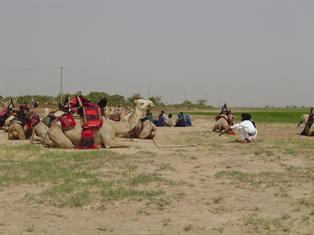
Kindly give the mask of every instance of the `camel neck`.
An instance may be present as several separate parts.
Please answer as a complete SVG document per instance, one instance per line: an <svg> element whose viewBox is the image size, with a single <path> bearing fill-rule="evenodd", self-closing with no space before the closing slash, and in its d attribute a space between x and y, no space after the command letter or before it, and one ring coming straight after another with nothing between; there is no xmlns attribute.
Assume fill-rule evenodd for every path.
<svg viewBox="0 0 314 235"><path fill-rule="evenodd" d="M140 119L142 118L143 114L140 110L136 107L134 111L131 114L128 120L130 130L134 128L137 124Z"/></svg>

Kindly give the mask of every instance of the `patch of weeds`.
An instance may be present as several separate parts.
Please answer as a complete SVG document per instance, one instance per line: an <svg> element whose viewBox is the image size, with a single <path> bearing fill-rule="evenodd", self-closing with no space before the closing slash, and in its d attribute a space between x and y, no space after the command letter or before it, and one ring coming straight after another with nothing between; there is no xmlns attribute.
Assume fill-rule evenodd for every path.
<svg viewBox="0 0 314 235"><path fill-rule="evenodd" d="M275 154L274 152L268 149L260 149L254 152L255 157L256 156L265 155L269 157L272 156L276 155Z"/></svg>
<svg viewBox="0 0 314 235"><path fill-rule="evenodd" d="M115 230L111 228L110 228L103 226L105 227L97 227L96 230L103 232L112 232Z"/></svg>
<svg viewBox="0 0 314 235"><path fill-rule="evenodd" d="M136 186L142 184L147 184L153 182L161 182L165 181L164 179L159 176L155 174L143 174L134 177L129 180L128 183L130 185Z"/></svg>
<svg viewBox="0 0 314 235"><path fill-rule="evenodd" d="M248 217L244 218L244 225L248 227L256 232L281 232L287 234L291 231L290 230L287 224L286 224L280 219L276 218L264 217L260 217L255 214L253 215L249 215Z"/></svg>
<svg viewBox="0 0 314 235"><path fill-rule="evenodd" d="M170 204L170 200L166 198L160 198L158 199L157 199L153 201L157 206L158 210L160 210L160 211L165 209L167 205L168 206Z"/></svg>
<svg viewBox="0 0 314 235"><path fill-rule="evenodd" d="M162 226L166 227L167 226L168 226L171 221L170 219L163 219L162 222Z"/></svg>
<svg viewBox="0 0 314 235"><path fill-rule="evenodd" d="M285 149L283 153L286 154L290 155L294 155L298 153L298 151L297 150L292 148L287 148L289 149Z"/></svg>
<svg viewBox="0 0 314 235"><path fill-rule="evenodd" d="M27 184L32 185L45 184L46 189L39 193L26 193L24 198L28 201L53 205L59 207L80 207L91 204L98 201L102 202L127 199L134 200L151 200L165 195L164 191L149 188L149 183L154 182L165 182L167 181L156 174L136 175L137 166L128 162L131 159L126 155L101 150L97 151L75 151L53 150L47 149L32 145L20 146L0 146L0 156L1 160L0 171L0 189L12 185ZM108 174L111 166L118 167L123 166L124 172L129 173L124 175ZM10 157L18 155L21 150L24 153L17 159ZM102 173L104 168L109 168L107 174ZM145 187L140 190L135 187L140 185Z"/></svg>
<svg viewBox="0 0 314 235"><path fill-rule="evenodd" d="M224 227L220 226L222 227L214 228L211 230L217 231L222 234L224 231Z"/></svg>
<svg viewBox="0 0 314 235"><path fill-rule="evenodd" d="M156 172L161 171L176 171L175 168L172 167L170 163L161 163L157 169L155 170Z"/></svg>
<svg viewBox="0 0 314 235"><path fill-rule="evenodd" d="M209 204L214 207L208 209L208 211L214 214L218 214L220 215L225 213L228 212L228 209L222 205L216 204L215 204L216 206L213 205L213 204Z"/></svg>
<svg viewBox="0 0 314 235"><path fill-rule="evenodd" d="M238 171L221 171L215 174L215 178L228 179L234 181L239 181L237 182L245 183L252 186L259 186L264 185L268 187L276 186L284 184L289 184L292 182L297 182L299 183L304 182L306 183L314 181L313 167L286 167L285 171L279 172L263 171L258 173L246 173Z"/></svg>
<svg viewBox="0 0 314 235"><path fill-rule="evenodd" d="M279 192L276 192L275 195L277 197L284 197L282 198L287 197L289 196L289 195L286 188L284 187L280 187L279 190Z"/></svg>
<svg viewBox="0 0 314 235"><path fill-rule="evenodd" d="M133 199L137 200L146 199L151 199L165 194L163 191L159 190L143 190L131 189L119 187L120 188L115 188L105 189L101 192L102 200L105 201L119 200L126 199Z"/></svg>
<svg viewBox="0 0 314 235"><path fill-rule="evenodd" d="M170 197L160 197L158 198L152 199L146 203L146 206L152 206L161 211L165 209L171 202L172 201L168 198Z"/></svg>
<svg viewBox="0 0 314 235"><path fill-rule="evenodd" d="M193 228L193 226L192 225L188 225L184 227L183 230L183 231L188 232L192 230Z"/></svg>
<svg viewBox="0 0 314 235"><path fill-rule="evenodd" d="M144 209L139 209L136 213L137 215L141 215L150 216L151 214L147 211Z"/></svg>
<svg viewBox="0 0 314 235"><path fill-rule="evenodd" d="M137 155L142 155L146 157L155 157L157 154L153 152L149 151L139 151L138 150Z"/></svg>
<svg viewBox="0 0 314 235"><path fill-rule="evenodd" d="M28 233L30 233L34 232L34 227L35 229L34 225L25 225L23 230Z"/></svg>
<svg viewBox="0 0 314 235"><path fill-rule="evenodd" d="M224 199L222 195L220 195L218 196L214 198L213 198L212 202L214 203L212 204L217 204L221 203Z"/></svg>

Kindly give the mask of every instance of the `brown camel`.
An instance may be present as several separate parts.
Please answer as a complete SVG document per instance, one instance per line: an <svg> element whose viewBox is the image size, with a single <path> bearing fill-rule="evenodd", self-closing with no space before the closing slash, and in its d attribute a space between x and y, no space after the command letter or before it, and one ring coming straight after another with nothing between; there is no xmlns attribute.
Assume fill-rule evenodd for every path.
<svg viewBox="0 0 314 235"><path fill-rule="evenodd" d="M139 121L143 116L147 109L152 107L153 103L148 100L136 100L135 102L136 106L135 109L130 116L128 120L119 122L115 122L107 119L103 116L103 126L99 130L95 131L95 144L102 147L108 148L112 147L115 137L119 135L125 135L136 126ZM82 130L79 118L76 121L77 125L73 129L67 130L62 130L61 123L57 120L53 121L50 127L42 139L42 143L47 146L67 149L71 149L75 146L79 146L81 142L81 132Z"/></svg>

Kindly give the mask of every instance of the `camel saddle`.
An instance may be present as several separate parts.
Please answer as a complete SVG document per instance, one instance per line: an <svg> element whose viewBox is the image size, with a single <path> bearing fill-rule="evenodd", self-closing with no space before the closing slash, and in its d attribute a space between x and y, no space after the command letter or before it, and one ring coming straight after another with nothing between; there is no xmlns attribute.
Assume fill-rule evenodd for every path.
<svg viewBox="0 0 314 235"><path fill-rule="evenodd" d="M101 128L103 124L103 120L102 116L101 111L98 105L90 103L91 104L82 107L82 128L85 129L99 129Z"/></svg>
<svg viewBox="0 0 314 235"><path fill-rule="evenodd" d="M91 103L89 103L82 107L81 114L82 126L81 141L81 145L78 147L81 149L95 149L99 146L95 145L95 141L94 132L102 127L103 123L103 120L100 107L98 105Z"/></svg>
<svg viewBox="0 0 314 235"><path fill-rule="evenodd" d="M65 114L58 118L58 121L60 121L62 129L64 130L68 130L72 129L76 126L76 122L73 116L73 114L69 113L67 114Z"/></svg>

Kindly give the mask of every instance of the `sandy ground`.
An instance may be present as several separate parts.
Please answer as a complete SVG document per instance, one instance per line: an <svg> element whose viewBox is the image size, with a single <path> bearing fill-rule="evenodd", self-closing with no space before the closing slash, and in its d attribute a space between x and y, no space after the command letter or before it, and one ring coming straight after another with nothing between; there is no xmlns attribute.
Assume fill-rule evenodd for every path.
<svg viewBox="0 0 314 235"><path fill-rule="evenodd" d="M158 173L175 183L161 186L170 197L170 203L163 207L150 206L141 201L123 201L111 202L101 209L90 206L77 209L67 208L61 208L26 202L25 193L43 190L43 186L16 185L0 191L0 234L151 234L294 234L314 234L314 204L303 205L298 202L302 199L311 199L313 195L313 180L308 179L304 180L304 176L286 176L287 167L306 168L314 164L313 149L302 148L292 143L312 142L314 145L314 139L305 138L297 135L297 129L294 125L286 124L259 124L259 139L257 143L248 145L235 142L235 137L223 136L219 137L210 132L213 123L203 119L194 120L194 127L188 128L159 128L156 141L162 148L157 148L151 140L141 140L127 141L131 148L108 150L119 153L135 155L141 153L141 158L135 162L143 172L152 172L158 169ZM261 182L252 183L248 180L236 180L224 177L217 177L217 172L231 172L235 171L256 174L263 172L279 173L278 177L289 177L283 183L275 178L269 180L262 175ZM0 130L0 144L22 144L28 142L18 141L8 141L5 133ZM196 144L196 147L168 148L184 144Z"/></svg>

